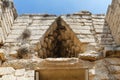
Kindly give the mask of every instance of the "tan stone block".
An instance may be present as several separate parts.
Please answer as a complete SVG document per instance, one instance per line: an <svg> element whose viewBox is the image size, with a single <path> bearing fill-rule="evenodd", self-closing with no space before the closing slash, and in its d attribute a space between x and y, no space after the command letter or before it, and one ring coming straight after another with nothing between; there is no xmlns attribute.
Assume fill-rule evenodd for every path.
<svg viewBox="0 0 120 80"><path fill-rule="evenodd" d="M25 69L19 69L15 71L15 76L24 76L25 72Z"/></svg>

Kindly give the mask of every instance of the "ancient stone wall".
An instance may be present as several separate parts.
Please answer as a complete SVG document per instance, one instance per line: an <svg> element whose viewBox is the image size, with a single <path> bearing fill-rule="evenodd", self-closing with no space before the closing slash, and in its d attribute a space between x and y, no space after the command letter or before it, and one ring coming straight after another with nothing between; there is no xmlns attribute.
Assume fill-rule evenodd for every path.
<svg viewBox="0 0 120 80"><path fill-rule="evenodd" d="M16 17L17 17L17 13L12 1L6 0L0 0L0 43L4 43L6 38L11 31L11 28Z"/></svg>
<svg viewBox="0 0 120 80"><path fill-rule="evenodd" d="M0 80L34 80L34 76L35 76L34 70L30 70L20 69L15 70L14 68L10 67L0 67Z"/></svg>
<svg viewBox="0 0 120 80"><path fill-rule="evenodd" d="M120 45L120 0L113 0L111 5L109 5L106 17L106 21L109 26L114 39L117 45Z"/></svg>

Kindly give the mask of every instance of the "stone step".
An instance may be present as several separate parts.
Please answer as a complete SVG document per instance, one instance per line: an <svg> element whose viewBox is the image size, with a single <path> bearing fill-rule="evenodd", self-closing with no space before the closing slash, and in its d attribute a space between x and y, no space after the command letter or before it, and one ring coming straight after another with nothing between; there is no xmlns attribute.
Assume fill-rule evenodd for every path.
<svg viewBox="0 0 120 80"><path fill-rule="evenodd" d="M69 26L73 29L77 29L84 30L90 30L91 28L91 26L77 26L73 25L75 26Z"/></svg>
<svg viewBox="0 0 120 80"><path fill-rule="evenodd" d="M86 42L89 43L95 43L96 41L96 39L92 38L85 38L81 39L82 38L78 39L81 41L79 42L86 43Z"/></svg>
<svg viewBox="0 0 120 80"><path fill-rule="evenodd" d="M14 26L11 28L12 30L17 29L17 30L20 29L25 29L27 27L25 26Z"/></svg>
<svg viewBox="0 0 120 80"><path fill-rule="evenodd" d="M17 34L15 35L23 34L21 33L25 30L13 30L12 29L11 34Z"/></svg>
<svg viewBox="0 0 120 80"><path fill-rule="evenodd" d="M27 26L29 24L27 23L14 23L13 26Z"/></svg>
<svg viewBox="0 0 120 80"><path fill-rule="evenodd" d="M96 34L96 37L107 38L112 38L112 36L109 32L109 34L101 33L103 34Z"/></svg>
<svg viewBox="0 0 120 80"><path fill-rule="evenodd" d="M45 30L49 28L49 26L30 26L26 28L31 30L35 29L33 30L41 30L39 29L43 30L45 29Z"/></svg>
<svg viewBox="0 0 120 80"><path fill-rule="evenodd" d="M9 43L16 42L18 41L15 39L6 39L5 42Z"/></svg>
<svg viewBox="0 0 120 80"><path fill-rule="evenodd" d="M103 34L110 33L110 30L106 29L95 29L96 33L102 33Z"/></svg>
<svg viewBox="0 0 120 80"><path fill-rule="evenodd" d="M11 38L15 39L19 37L21 35L15 35L11 34L7 37L7 39L11 39L9 38L13 39Z"/></svg>
<svg viewBox="0 0 120 80"><path fill-rule="evenodd" d="M74 32L77 34L94 34L89 30L81 30L73 29L73 33Z"/></svg>
<svg viewBox="0 0 120 80"><path fill-rule="evenodd" d="M39 34L43 35L46 31L47 30L32 30L31 33L33 35L41 35Z"/></svg>

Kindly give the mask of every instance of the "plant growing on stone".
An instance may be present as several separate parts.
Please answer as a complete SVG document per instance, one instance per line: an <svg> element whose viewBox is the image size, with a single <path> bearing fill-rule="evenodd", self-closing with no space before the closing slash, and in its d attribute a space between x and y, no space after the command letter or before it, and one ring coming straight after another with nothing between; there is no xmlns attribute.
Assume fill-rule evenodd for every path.
<svg viewBox="0 0 120 80"><path fill-rule="evenodd" d="M31 34L31 31L29 29L25 29L22 34L21 37L22 35L22 40L30 38Z"/></svg>
<svg viewBox="0 0 120 80"><path fill-rule="evenodd" d="M28 47L26 46L22 46L18 49L17 53L18 51L18 58L22 58L26 56L27 56L27 55L29 52L30 51Z"/></svg>
<svg viewBox="0 0 120 80"><path fill-rule="evenodd" d="M23 44L28 43L29 39L31 35L31 31L29 29L25 29L22 33L17 39L19 42Z"/></svg>

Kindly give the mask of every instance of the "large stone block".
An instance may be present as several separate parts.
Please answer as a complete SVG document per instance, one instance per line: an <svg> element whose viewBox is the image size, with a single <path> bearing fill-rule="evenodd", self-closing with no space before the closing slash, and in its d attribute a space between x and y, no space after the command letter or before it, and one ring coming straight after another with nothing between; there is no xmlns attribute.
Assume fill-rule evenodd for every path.
<svg viewBox="0 0 120 80"><path fill-rule="evenodd" d="M1 79L6 80L16 80L16 77L12 75L5 75L1 77L3 78Z"/></svg>
<svg viewBox="0 0 120 80"><path fill-rule="evenodd" d="M15 70L11 67L0 67L0 75L5 75L14 74Z"/></svg>
<svg viewBox="0 0 120 80"><path fill-rule="evenodd" d="M35 75L35 71L33 70L29 70L25 72L25 77L34 77Z"/></svg>
<svg viewBox="0 0 120 80"><path fill-rule="evenodd" d="M25 69L19 69L15 71L15 76L24 76L25 72Z"/></svg>
<svg viewBox="0 0 120 80"><path fill-rule="evenodd" d="M85 60L87 60L94 61L102 58L102 54L100 52L92 51L86 51L85 53L81 54L79 54L79 58Z"/></svg>

